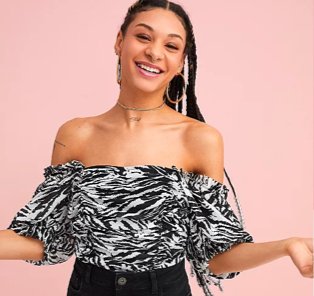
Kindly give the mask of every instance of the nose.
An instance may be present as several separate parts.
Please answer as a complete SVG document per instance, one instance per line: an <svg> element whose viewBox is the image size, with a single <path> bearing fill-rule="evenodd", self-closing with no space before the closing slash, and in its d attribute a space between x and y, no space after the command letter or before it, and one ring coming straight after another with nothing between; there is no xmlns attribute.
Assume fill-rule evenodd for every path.
<svg viewBox="0 0 314 296"><path fill-rule="evenodd" d="M155 44L151 44L146 50L146 55L148 55L153 62L162 59L163 54L162 50L159 45Z"/></svg>

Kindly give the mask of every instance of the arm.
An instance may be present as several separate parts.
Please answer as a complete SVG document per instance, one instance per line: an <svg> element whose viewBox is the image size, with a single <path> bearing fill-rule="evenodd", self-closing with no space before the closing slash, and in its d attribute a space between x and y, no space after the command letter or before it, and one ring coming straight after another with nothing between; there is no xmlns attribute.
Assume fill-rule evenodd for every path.
<svg viewBox="0 0 314 296"><path fill-rule="evenodd" d="M216 255L208 264L209 269L216 275L229 272L241 271L259 266L285 256L290 256L293 262L303 276L313 278L313 242L312 238L304 238L292 237L290 238L274 241L258 243L242 243L232 246L230 250ZM223 162L224 154L223 140L222 136L218 130L212 127L203 124L193 131L198 134L193 137L198 141L192 141L194 144L193 150L198 158L193 162L197 164L198 170L201 174L210 176L223 184L224 168Z"/></svg>
<svg viewBox="0 0 314 296"><path fill-rule="evenodd" d="M0 230L0 260L4 260L9 259L14 260L42 260L44 255L44 245L42 241L36 238L31 237L17 234L14 230L10 229L6 229L4 230ZM51 164L53 165L66 162L71 159L71 152L68 147L70 142L69 138L73 137L73 124L76 120L71 120L61 126L58 130L55 141L53 149Z"/></svg>
<svg viewBox="0 0 314 296"><path fill-rule="evenodd" d="M40 240L29 237L20 236L13 231L14 230L0 230L0 260L14 259L17 260L19 259L24 260L32 259L30 260L40 260L43 258L44 250L43 244Z"/></svg>
<svg viewBox="0 0 314 296"><path fill-rule="evenodd" d="M302 275L305 277L313 278L313 254L312 239L310 238L305 239L303 238L292 237L292 238L260 243L241 243L230 248L232 249L217 255L209 262L209 268L213 273L218 274L235 271L241 271L256 267L260 265L265 264L284 256L290 256Z"/></svg>

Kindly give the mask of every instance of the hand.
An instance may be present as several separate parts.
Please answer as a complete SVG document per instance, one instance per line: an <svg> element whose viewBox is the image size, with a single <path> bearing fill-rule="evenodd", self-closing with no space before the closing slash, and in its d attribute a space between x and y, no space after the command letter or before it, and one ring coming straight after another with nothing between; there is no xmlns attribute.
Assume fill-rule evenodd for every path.
<svg viewBox="0 0 314 296"><path fill-rule="evenodd" d="M309 278L313 278L313 238L307 238L294 237L287 239L286 249L288 254L291 258L294 264L295 264L302 276Z"/></svg>

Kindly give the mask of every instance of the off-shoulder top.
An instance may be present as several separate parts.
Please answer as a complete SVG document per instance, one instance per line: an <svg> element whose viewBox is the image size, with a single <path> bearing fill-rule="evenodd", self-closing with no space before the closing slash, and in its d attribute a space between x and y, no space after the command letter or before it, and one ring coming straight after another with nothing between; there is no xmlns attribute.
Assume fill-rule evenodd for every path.
<svg viewBox="0 0 314 296"><path fill-rule="evenodd" d="M227 200L228 190L227 186L208 176L186 171L175 166L169 167L154 165L143 165L125 166L103 165L85 166L79 160L73 160L63 164L51 165L44 168L44 180L36 189L30 201L18 211L8 228L14 230L17 234L36 238L44 242L44 256L42 260L24 260L34 265L50 265L64 262L74 255L82 261L112 270L134 271L135 272L168 267L178 263L186 257L191 265L191 275L196 277L206 296L212 296L209 285L213 283L223 291L220 280L233 278L238 275L239 271L216 275L209 270L208 262L217 254L227 251L235 244L245 242L254 242L252 236L248 233L233 211Z"/></svg>

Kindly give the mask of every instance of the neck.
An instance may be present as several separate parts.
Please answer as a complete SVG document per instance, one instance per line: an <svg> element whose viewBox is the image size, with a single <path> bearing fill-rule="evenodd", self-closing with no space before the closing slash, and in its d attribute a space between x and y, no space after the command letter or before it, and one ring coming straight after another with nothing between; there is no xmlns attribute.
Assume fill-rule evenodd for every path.
<svg viewBox="0 0 314 296"><path fill-rule="evenodd" d="M147 111L131 110L126 109L118 105L118 103L114 106L113 110L119 118L123 121L121 124L131 128L135 127L144 123L157 122L163 114L168 111L170 107L165 104L167 103L162 104L164 100L163 98L164 90L160 90L155 92L145 92L138 90L132 91L125 91L121 86L121 90L117 101L127 107L145 109L149 109L156 108L162 105L161 108Z"/></svg>

